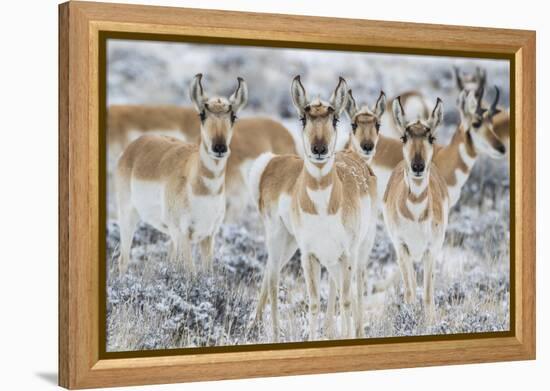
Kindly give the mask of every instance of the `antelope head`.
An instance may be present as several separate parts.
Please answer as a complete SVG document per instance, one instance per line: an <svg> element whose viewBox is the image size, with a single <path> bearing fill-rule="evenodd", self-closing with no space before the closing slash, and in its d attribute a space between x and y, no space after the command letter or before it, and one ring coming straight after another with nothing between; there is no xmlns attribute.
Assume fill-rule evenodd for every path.
<svg viewBox="0 0 550 391"><path fill-rule="evenodd" d="M241 77L237 78L238 82L236 90L229 98L217 96L209 97L205 92L202 85L202 74L197 74L192 81L190 88L190 97L200 117L201 127L201 141L204 145L207 152L213 159L221 159L229 155L230 151L229 146L232 136L233 126L237 118L236 114L246 105L248 97L248 91L246 83Z"/></svg>
<svg viewBox="0 0 550 391"><path fill-rule="evenodd" d="M401 135L401 139L403 143L403 154L406 165L408 176L417 179L422 179L429 172L429 168L432 160L434 149L433 145L438 128L441 123L443 118L442 101L438 98L435 106L427 120L421 119L411 122L407 122L400 98L399 96L393 103L392 109L394 118Z"/></svg>
<svg viewBox="0 0 550 391"><path fill-rule="evenodd" d="M305 89L300 80L299 74L293 80L291 86L291 94L295 108L298 112L303 128L302 135L305 153L306 158L313 163L322 163L326 162L334 156L337 138L337 124L341 114L345 107L347 98L347 86L345 80L340 76L338 84L329 101L324 101L318 98L309 102Z"/></svg>
<svg viewBox="0 0 550 391"><path fill-rule="evenodd" d="M485 70L477 66L475 73L471 74L463 74L458 67L454 67L455 79L458 91L460 92L464 90L469 91L475 91L476 97L480 99L486 84L487 75Z"/></svg>
<svg viewBox="0 0 550 391"><path fill-rule="evenodd" d="M350 138L353 149L362 156L370 160L375 154L379 136L381 119L386 107L386 98L385 94L382 90L374 106L370 109L367 104L359 108L352 94L352 90L349 88L346 110L351 122L352 133Z"/></svg>
<svg viewBox="0 0 550 391"><path fill-rule="evenodd" d="M463 90L459 97L459 107L461 114L462 125L466 131L468 137L470 137L477 152L483 153L495 159L504 157L506 153L506 148L500 139L495 133L493 127L493 117L501 111L497 107L500 94L499 88L495 86L495 96L489 108L483 107L482 98L483 100L484 89L482 88L480 92Z"/></svg>

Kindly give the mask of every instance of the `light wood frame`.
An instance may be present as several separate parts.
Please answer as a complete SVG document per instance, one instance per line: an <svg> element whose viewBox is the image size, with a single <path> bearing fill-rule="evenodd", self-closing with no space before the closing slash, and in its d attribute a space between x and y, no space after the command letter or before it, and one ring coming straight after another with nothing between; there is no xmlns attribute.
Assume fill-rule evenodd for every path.
<svg viewBox="0 0 550 391"><path fill-rule="evenodd" d="M59 5L59 384L68 388L133 385L300 374L531 359L535 357L535 31L526 31L312 17L80 2L70 2ZM514 274L511 273L512 329L505 337L493 338L401 341L392 340L386 343L278 349L267 346L263 350L131 358L101 358L99 348L99 274L100 223L98 219L102 186L100 182L99 101L98 76L99 35L103 31L165 34L169 36L186 36L263 41L274 46L286 43L290 45L307 43L322 47L341 45L386 52L431 53L444 49L462 56L502 55L511 59L515 65L511 70L511 98L515 103L510 115L514 128L511 168L514 179L511 234L516 239L511 253Z"/></svg>

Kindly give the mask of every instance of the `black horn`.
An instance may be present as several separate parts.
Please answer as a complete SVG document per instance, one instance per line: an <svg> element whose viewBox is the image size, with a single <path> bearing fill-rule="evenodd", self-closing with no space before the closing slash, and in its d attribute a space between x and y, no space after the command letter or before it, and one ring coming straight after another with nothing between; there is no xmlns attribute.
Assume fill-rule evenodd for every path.
<svg viewBox="0 0 550 391"><path fill-rule="evenodd" d="M455 77L458 89L461 91L464 89L464 85L461 77L459 68L456 66L454 66Z"/></svg>
<svg viewBox="0 0 550 391"><path fill-rule="evenodd" d="M491 117L499 113L500 111L497 107L499 101L500 95L500 91L498 87L496 85L495 87L495 96L493 101L490 107L489 114Z"/></svg>
<svg viewBox="0 0 550 391"><path fill-rule="evenodd" d="M475 95L474 95L477 101L476 113L479 115L483 115L483 114L486 110L483 109L482 104L482 100L484 93L484 87L482 86L476 90Z"/></svg>

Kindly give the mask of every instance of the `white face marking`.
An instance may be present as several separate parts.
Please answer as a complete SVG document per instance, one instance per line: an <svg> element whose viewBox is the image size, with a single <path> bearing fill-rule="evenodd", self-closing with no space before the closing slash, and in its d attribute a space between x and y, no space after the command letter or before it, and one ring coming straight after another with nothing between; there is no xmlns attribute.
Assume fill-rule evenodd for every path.
<svg viewBox="0 0 550 391"><path fill-rule="evenodd" d="M415 179L409 177L409 170L407 169L404 170L404 180L413 195L419 196L428 186L430 177L429 168L427 168L424 175L420 178L413 178Z"/></svg>
<svg viewBox="0 0 550 391"><path fill-rule="evenodd" d="M222 158L214 158L205 150L206 146L201 145L199 148L199 154L201 161L207 169L215 174L219 174L225 167L226 161L227 163L228 153Z"/></svg>
<svg viewBox="0 0 550 391"><path fill-rule="evenodd" d="M334 154L327 159L324 165L320 168L314 164L308 159L305 159L305 166L309 174L316 179L320 179L328 174L332 170L334 162Z"/></svg>

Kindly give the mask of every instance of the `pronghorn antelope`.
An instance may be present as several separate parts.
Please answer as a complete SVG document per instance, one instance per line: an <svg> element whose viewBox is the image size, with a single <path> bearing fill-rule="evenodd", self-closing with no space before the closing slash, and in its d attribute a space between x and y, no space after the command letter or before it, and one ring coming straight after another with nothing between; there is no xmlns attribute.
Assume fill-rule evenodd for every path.
<svg viewBox="0 0 550 391"><path fill-rule="evenodd" d="M505 148L492 129L491 120L498 112L497 106L499 97L497 92L489 110L477 109L481 114L481 116L467 110L464 104L460 104L462 119L461 124L457 127L450 143L444 146L434 143L434 163L447 183L451 207L457 203L462 189L471 172L478 155L484 154L496 159L504 155ZM366 108L359 108L350 90L348 94L348 113L351 119L352 131L350 144L354 150L369 160L369 164L377 177L378 189L378 194L383 194L393 170L403 158L402 143L398 140L381 134L371 127L356 121L357 114ZM473 102L481 103L476 98L480 93L483 97L483 91L470 90L472 92L464 92L461 96L463 100L469 94L470 110L474 110ZM374 146L368 154L362 146L370 147ZM380 117L376 116L378 122ZM384 99L381 95L380 99Z"/></svg>
<svg viewBox="0 0 550 391"><path fill-rule="evenodd" d="M400 141L390 137L381 134L380 130L383 116L386 111L387 104L385 95L382 90L373 108L369 108L368 105L358 106L354 97L351 89L349 89L346 111L350 119L352 129L348 143L346 147L352 149L366 160L375 173L377 178L377 194L383 195L392 170L402 159L402 146Z"/></svg>
<svg viewBox="0 0 550 391"><path fill-rule="evenodd" d="M365 162L353 150L336 153L337 123L346 103L346 81L341 77L329 101L317 99L310 101L298 75L291 84L291 95L303 125L304 159L290 155L277 156L267 153L258 158L252 167L249 176L249 186L264 222L268 252L268 259L255 318L259 320L269 297L274 340L279 340L278 304L278 288L280 271L299 247L309 298L310 339L316 338L320 298L320 265L327 267L331 287L327 315L327 330L331 333L334 326L332 313L334 308L336 291L339 291L342 320L342 332L344 336L352 336L351 317L353 309L356 333L362 334L362 316L363 276L361 263L366 265L374 239L376 211L376 179ZM351 293L352 275L356 278L358 300L354 300Z"/></svg>
<svg viewBox="0 0 550 391"><path fill-rule="evenodd" d="M223 219L225 211L225 172L236 113L246 105L248 93L245 81L238 77L238 87L231 97L209 97L205 94L201 81L202 75L198 73L193 80L190 89L190 96L201 119L199 144L191 144L168 136L148 135L138 138L126 148L119 160L115 175L121 243L120 248L119 271L125 273L129 261L132 238L139 219L144 220L171 237L172 243L170 258L179 265L193 271L192 244L199 243L202 265L206 268L211 267L215 235Z"/></svg>
<svg viewBox="0 0 550 391"><path fill-rule="evenodd" d="M401 141L385 135L380 132L381 126L385 112L389 105L387 102L385 94L382 90L375 104L371 109L367 105L359 106L356 102L351 89L348 92L348 99L346 111L350 119L352 129L348 143L346 148L351 148L367 161L377 177L377 182L378 194L384 194L385 189L393 169L403 160L402 145ZM396 122L392 117L392 123ZM413 93L406 93L409 96ZM403 98L399 98L403 102Z"/></svg>
<svg viewBox="0 0 550 391"><path fill-rule="evenodd" d="M463 74L458 67L454 67L454 71L457 88L459 93L465 90L468 91L475 91L477 100L483 97L480 95L485 89L487 79L485 70L477 67L474 74ZM510 119L509 112L505 110L499 110L495 114L492 119L493 128L494 132L505 145L507 149L509 149L510 134Z"/></svg>
<svg viewBox="0 0 550 391"><path fill-rule="evenodd" d="M404 159L393 170L383 198L383 213L388 233L395 248L405 290L405 302L414 304L416 297L416 279L413 262L424 258L424 302L426 314L430 319L434 313L434 265L443 245L448 220L449 198L445 181L432 161L434 151L433 140L443 116L442 103L439 98L428 120L418 120L408 123L398 97L393 104L392 111L402 135L402 150Z"/></svg>
<svg viewBox="0 0 550 391"><path fill-rule="evenodd" d="M279 122L269 118L261 117L244 118L236 122L234 126L234 133L231 143L231 153L227 161L226 176L226 192L227 206L226 217L231 220L238 216L242 210L246 201L242 191L246 186L245 178L251 162L261 154L268 151L278 154L296 154L295 142L290 132ZM107 128L109 159L114 163L129 143L142 134L160 134L169 135L193 143L199 143L201 121L195 109L190 107L171 106L113 105L108 108Z"/></svg>
<svg viewBox="0 0 550 391"><path fill-rule="evenodd" d="M457 127L450 143L438 151L434 158L434 163L445 180L450 198L451 207L455 205L459 200L462 188L469 176L479 154L484 154L494 159L503 158L506 153L506 148L494 131L493 124L493 118L498 112L499 89L495 87L495 98L488 109L483 106L482 100L484 92L482 87L481 91L463 90L459 97L459 108L461 115L461 124Z"/></svg>

